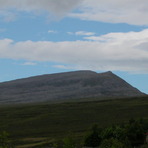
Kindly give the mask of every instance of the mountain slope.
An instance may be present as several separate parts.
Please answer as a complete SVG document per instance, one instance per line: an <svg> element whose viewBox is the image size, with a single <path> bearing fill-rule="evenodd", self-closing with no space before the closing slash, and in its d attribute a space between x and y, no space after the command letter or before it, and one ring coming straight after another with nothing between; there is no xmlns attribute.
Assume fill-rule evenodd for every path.
<svg viewBox="0 0 148 148"><path fill-rule="evenodd" d="M95 72L91 71L78 71L74 72L69 72L65 73L51 74L21 79L8 82L0 83L0 103L27 103L32 102L53 101L59 100L74 99L84 98L99 97L117 97L134 96L138 96L145 95L142 93L137 89L133 87L123 80L111 72L99 73L99 74Z"/></svg>

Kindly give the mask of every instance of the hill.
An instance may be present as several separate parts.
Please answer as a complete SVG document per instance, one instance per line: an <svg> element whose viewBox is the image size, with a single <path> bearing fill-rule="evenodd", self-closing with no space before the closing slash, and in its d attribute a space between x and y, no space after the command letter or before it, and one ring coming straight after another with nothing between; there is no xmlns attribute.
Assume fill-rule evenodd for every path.
<svg viewBox="0 0 148 148"><path fill-rule="evenodd" d="M1 118L0 127L0 131L7 131L10 135L13 142L18 148L32 148L32 145L43 144L41 143L45 142L49 143L55 140L61 139L69 136L69 135L74 137L77 139L81 138L85 136L86 132L88 132L92 125L98 124L100 128L110 126L113 124L123 123L128 121L132 118L134 119L138 119L142 118L148 121L148 96L144 97L139 97L118 99L108 100L103 101L77 102L73 102L53 104L44 103L32 104L27 105L25 104L0 106L0 120Z"/></svg>
<svg viewBox="0 0 148 148"><path fill-rule="evenodd" d="M98 73L91 71L76 71L74 72L70 72L54 74L50 74L32 77L28 78L20 79L12 81L0 83L0 104L5 104L10 103L8 104L37 102L54 101L64 101L74 99L86 98L119 97L140 96L145 95L137 89L133 87L125 81L111 72L99 73Z"/></svg>

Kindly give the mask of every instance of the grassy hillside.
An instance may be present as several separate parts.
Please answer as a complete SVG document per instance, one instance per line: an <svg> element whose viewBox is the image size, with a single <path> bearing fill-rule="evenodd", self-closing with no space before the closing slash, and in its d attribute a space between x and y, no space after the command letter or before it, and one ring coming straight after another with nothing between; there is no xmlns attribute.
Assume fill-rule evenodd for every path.
<svg viewBox="0 0 148 148"><path fill-rule="evenodd" d="M44 104L17 105L13 106L0 106L0 131L6 131L11 134L11 138L14 140L21 140L21 143L28 141L28 143L33 143L33 141L37 141L42 142L47 138L50 140L61 138L65 137L71 134L75 137L80 137L84 135L89 129L93 124L97 123L101 127L109 126L109 125L117 123L125 122L131 118L143 118L148 120L148 97L143 97L139 98L135 98L100 101L78 102L61 103L53 104L48 103Z"/></svg>

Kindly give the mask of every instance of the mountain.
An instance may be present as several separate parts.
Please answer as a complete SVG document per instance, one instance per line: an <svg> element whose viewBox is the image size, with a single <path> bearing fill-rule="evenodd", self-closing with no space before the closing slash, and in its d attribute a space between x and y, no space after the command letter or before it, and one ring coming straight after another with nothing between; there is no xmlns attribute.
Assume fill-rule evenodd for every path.
<svg viewBox="0 0 148 148"><path fill-rule="evenodd" d="M76 71L74 72L70 72L44 75L21 79L0 83L0 104L4 104L8 103L12 104L19 103L42 102L46 101L50 101L65 100L72 99L89 98L122 97L141 96L145 94L141 92L137 89L133 87L125 81L111 72L99 73L98 73L91 71Z"/></svg>

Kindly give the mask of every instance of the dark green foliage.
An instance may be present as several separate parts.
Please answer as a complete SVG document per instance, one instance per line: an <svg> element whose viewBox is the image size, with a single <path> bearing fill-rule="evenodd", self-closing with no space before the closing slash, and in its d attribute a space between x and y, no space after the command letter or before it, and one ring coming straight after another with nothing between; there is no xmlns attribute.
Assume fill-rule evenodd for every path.
<svg viewBox="0 0 148 148"><path fill-rule="evenodd" d="M146 144L140 147L141 148L148 148L148 144Z"/></svg>
<svg viewBox="0 0 148 148"><path fill-rule="evenodd" d="M76 145L73 139L69 137L67 139L66 137L63 141L63 145L62 148L76 148Z"/></svg>
<svg viewBox="0 0 148 148"><path fill-rule="evenodd" d="M109 127L103 129L98 132L98 129L96 125L92 127L92 133L88 135L88 136L85 140L85 146L94 147L99 146L99 148L129 148L138 147L144 145L146 139L146 135L145 134L148 129L145 125L146 124L145 120L142 119L138 120L130 119L129 122L116 125ZM101 142L101 146L100 144Z"/></svg>
<svg viewBox="0 0 148 148"><path fill-rule="evenodd" d="M145 132L144 128L144 125L142 124L143 123L137 120L130 120L128 124L127 124L125 128L126 128L127 136L132 146L138 146L144 144L145 140L146 135L145 137L146 130Z"/></svg>
<svg viewBox="0 0 148 148"><path fill-rule="evenodd" d="M78 141L71 137L67 137L62 140L57 141L54 143L53 144L51 147L56 148L81 148L81 145Z"/></svg>
<svg viewBox="0 0 148 148"><path fill-rule="evenodd" d="M0 148L12 148L11 142L10 141L8 137L10 135L8 133L4 131L5 132L0 133Z"/></svg>
<svg viewBox="0 0 148 148"><path fill-rule="evenodd" d="M108 138L109 142L111 141L109 139L113 139L114 142L114 138L115 139L121 143L124 143L124 147L126 145L127 148L130 144L130 143L127 137L126 129L119 125L114 126L116 125L109 127L108 127L103 130L102 135L102 139L106 139L107 140Z"/></svg>
<svg viewBox="0 0 148 148"><path fill-rule="evenodd" d="M105 139L99 147L100 148L128 148L125 144L118 140L118 139L111 138L109 139Z"/></svg>
<svg viewBox="0 0 148 148"><path fill-rule="evenodd" d="M126 139L126 133L125 129L118 125L110 127L104 129L102 133L102 139L107 139L114 138L119 140L122 141Z"/></svg>
<svg viewBox="0 0 148 148"><path fill-rule="evenodd" d="M101 141L101 138L97 125L94 125L92 128L92 132L87 136L84 142L84 146L92 147L96 147L100 145Z"/></svg>

